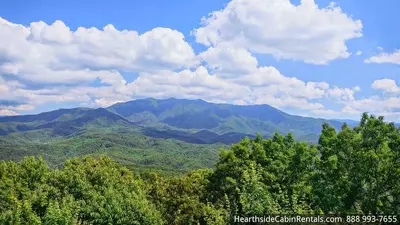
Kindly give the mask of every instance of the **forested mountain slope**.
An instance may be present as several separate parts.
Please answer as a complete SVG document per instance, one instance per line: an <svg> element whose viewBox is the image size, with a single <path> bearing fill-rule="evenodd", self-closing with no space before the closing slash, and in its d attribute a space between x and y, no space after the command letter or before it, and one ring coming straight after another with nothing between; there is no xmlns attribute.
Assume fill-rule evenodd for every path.
<svg viewBox="0 0 400 225"><path fill-rule="evenodd" d="M169 99L160 100L152 99L141 99L124 103L118 103L106 109L100 108L96 109L86 108L61 109L34 115L0 117L0 135L5 135L13 133L31 131L41 132L45 130L49 131L52 137L63 137L84 132L86 128L101 129L111 129L117 132L124 130L135 130L147 136L158 138L171 138L191 143L204 144L220 143L229 144L237 142L246 136L254 137L257 132L269 138L276 132L284 134L291 132L297 139L315 143L323 123L327 122L337 129L341 126L342 122L289 115L268 105L255 105L243 106L224 104L214 104L199 100Z"/></svg>
<svg viewBox="0 0 400 225"><path fill-rule="evenodd" d="M353 128L344 125L339 132L327 124L323 125L322 132L316 145L296 141L291 134L285 136L277 134L267 139L258 136L252 140L247 138L225 150L221 151L214 170L206 169L195 170L181 176L165 177L158 174L125 169L107 157L86 157L68 160L57 169L50 169L43 160L26 157L21 162L7 161L0 161L0 224L130 224L155 225L162 224L185 225L197 224L212 225L222 225L235 224L235 216L262 218L267 215L344 215L338 224L361 223L375 218L379 224L398 224L400 209L400 130L392 123L386 123L382 117L375 117L364 114L359 125ZM345 215L369 215L349 218ZM253 219L249 224L256 224ZM137 140L131 144L141 142Z"/></svg>
<svg viewBox="0 0 400 225"><path fill-rule="evenodd" d="M285 134L290 132L294 134L296 138L312 142L316 141L321 130L322 124L326 122L339 129L343 123L337 121L303 117L290 115L268 105L241 105L219 104L209 103L202 100L191 100L170 98L161 100L153 99L143 99L122 103L118 103L108 108L111 111L137 124L148 127L167 129L176 129L195 132L196 131L207 130L218 134L235 133L240 133L252 135L259 133L270 138L276 131Z"/></svg>
<svg viewBox="0 0 400 225"><path fill-rule="evenodd" d="M166 99L162 100L148 99L142 99L129 102L116 104L106 109L102 108L95 109L87 108L62 109L33 115L13 116L0 118L0 159L13 160L19 160L26 156L32 156L42 155L51 166L57 166L70 157L88 155L99 155L104 154L125 165L137 168L152 168L159 170L182 173L191 169L212 167L218 156L218 151L221 147L236 143L246 137L255 138L258 132L265 137L272 137L276 131L282 134L293 133L295 138L310 143L316 143L324 122L328 123L338 130L343 123L320 119L292 116L267 105L240 106L225 104L214 104L199 100Z"/></svg>

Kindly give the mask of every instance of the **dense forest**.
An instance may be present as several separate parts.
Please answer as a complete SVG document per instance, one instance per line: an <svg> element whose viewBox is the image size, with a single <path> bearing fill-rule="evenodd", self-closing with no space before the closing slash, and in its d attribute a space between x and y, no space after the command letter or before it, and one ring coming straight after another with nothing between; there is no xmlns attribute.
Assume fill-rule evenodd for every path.
<svg viewBox="0 0 400 225"><path fill-rule="evenodd" d="M285 136L277 134L266 140L259 135L253 139L246 138L227 149L222 149L214 169L198 169L181 176L165 176L158 174L128 169L106 157L82 157L67 160L61 167L52 169L42 158L26 157L19 162L5 161L0 162L0 224L139 224L143 225L170 224L232 224L234 215L249 216L275 214L395 214L400 214L400 130L392 123L386 123L383 117L376 117L363 114L359 125L352 128L344 124L340 131L324 123L318 143L314 145L296 141L291 133Z"/></svg>
<svg viewBox="0 0 400 225"><path fill-rule="evenodd" d="M286 134L291 132L296 140L303 141L312 144L317 143L322 125L326 122L336 129L340 129L342 122L334 120L328 120L290 115L268 105L243 105L217 104L199 100L177 99L155 99L148 98L118 103L106 108L81 108L59 109L37 114L0 117L0 160L20 161L26 156L41 156L51 168L58 167L65 163L67 159L89 155L96 157L104 155L127 167L136 171L143 170L166 174L183 174L193 170L204 168L214 168L214 164L218 159L219 150L223 147L227 148L247 136L253 140L259 132L264 138L271 138L275 132ZM358 121L348 121L349 126L354 126Z"/></svg>

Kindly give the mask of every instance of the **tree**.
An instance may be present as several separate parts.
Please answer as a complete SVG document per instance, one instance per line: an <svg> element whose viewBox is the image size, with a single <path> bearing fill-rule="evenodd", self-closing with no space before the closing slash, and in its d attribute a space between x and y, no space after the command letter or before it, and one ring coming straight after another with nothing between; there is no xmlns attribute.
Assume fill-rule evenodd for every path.
<svg viewBox="0 0 400 225"><path fill-rule="evenodd" d="M32 157L27 157L20 163L8 162L2 162L0 166L0 211L5 212L0 215L0 222L15 224L74 224L78 223L94 224L162 224L161 215L147 199L140 180L135 179L131 171L121 167L110 159L105 157L98 159L87 157L80 159L68 160L62 168L50 171L42 159L36 160Z"/></svg>
<svg viewBox="0 0 400 225"><path fill-rule="evenodd" d="M217 204L224 204L226 209L230 210L230 219L232 220L235 215L262 215L274 213L313 213L309 205L309 200L312 188L309 181L312 176L317 153L315 146L309 146L305 143L295 142L291 133L286 136L275 134L272 139L264 139L258 135L254 140L244 139L239 144L232 145L231 150L222 150L219 162L217 163L215 172L210 177L211 181L208 188L210 199Z"/></svg>
<svg viewBox="0 0 400 225"><path fill-rule="evenodd" d="M209 182L208 178L213 171L209 169L202 169L200 170L193 171L182 177L165 178L161 177L156 174L151 174L144 179L148 181L148 188L147 192L152 202L154 202L157 207L161 211L166 224L179 224L183 225L190 224L208 224L219 225L226 224L225 216L226 212L215 205L213 205L207 201L207 197L206 188Z"/></svg>
<svg viewBox="0 0 400 225"><path fill-rule="evenodd" d="M318 147L320 152L320 156L316 174L313 179L313 189L314 203L315 207L326 213L333 213L337 212L352 213L360 212L365 213L399 213L398 205L399 199L398 191L400 174L399 152L400 140L399 129L392 123L385 123L383 117L368 116L367 114L363 114L360 125L352 129L345 124L337 135L333 128L326 124L323 128Z"/></svg>
<svg viewBox="0 0 400 225"><path fill-rule="evenodd" d="M292 134L285 135L275 134L272 138L264 139L259 135L253 140L246 138L234 145L228 150L222 149L214 170L210 169L203 169L192 171L184 175L168 177L152 173L136 174L106 157L95 158L86 157L67 160L61 168L51 170L41 158L26 157L20 162L0 161L0 224L173 224L178 225L189 224L214 225L231 224L235 216L262 216L268 214L336 214L340 213L385 214L398 214L400 210L400 129L392 123L386 123L383 118L363 114L359 125L353 128L345 124L337 131L327 123L323 125L318 145L309 145L295 140Z"/></svg>

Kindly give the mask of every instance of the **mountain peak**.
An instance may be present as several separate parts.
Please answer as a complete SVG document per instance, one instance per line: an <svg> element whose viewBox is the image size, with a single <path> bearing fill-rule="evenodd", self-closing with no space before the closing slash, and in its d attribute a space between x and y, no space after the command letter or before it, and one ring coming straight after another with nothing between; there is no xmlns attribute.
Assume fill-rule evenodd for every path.
<svg viewBox="0 0 400 225"><path fill-rule="evenodd" d="M165 126L174 129L186 129L196 131L205 130L219 134L234 133L241 133L254 135L258 132L266 136L269 136L276 132L286 133L291 132L298 136L311 135L316 136L321 130L323 123L328 122L336 128L340 128L341 123L327 120L295 116L290 115L266 104L260 105L246 105L218 104L209 102L199 99L179 99L175 98L157 99L148 98L146 99L140 99L114 105L107 109L142 126Z"/></svg>

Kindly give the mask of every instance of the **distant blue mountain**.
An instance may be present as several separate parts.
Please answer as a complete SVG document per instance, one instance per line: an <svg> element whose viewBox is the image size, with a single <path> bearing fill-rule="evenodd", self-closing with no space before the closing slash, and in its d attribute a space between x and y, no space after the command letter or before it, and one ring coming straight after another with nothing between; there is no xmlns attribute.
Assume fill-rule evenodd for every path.
<svg viewBox="0 0 400 225"><path fill-rule="evenodd" d="M348 119L332 119L335 121L342 122L340 123L345 123L351 127L354 127L358 125L359 123L359 121L352 120Z"/></svg>

